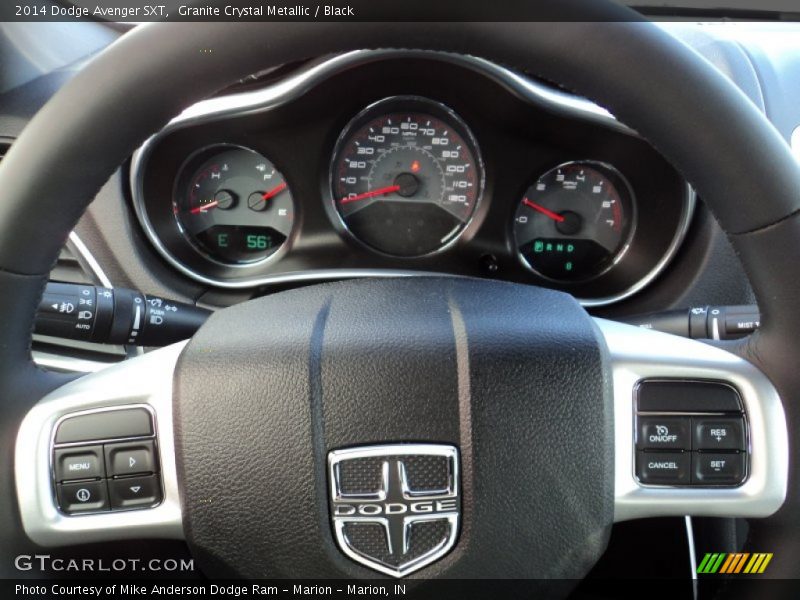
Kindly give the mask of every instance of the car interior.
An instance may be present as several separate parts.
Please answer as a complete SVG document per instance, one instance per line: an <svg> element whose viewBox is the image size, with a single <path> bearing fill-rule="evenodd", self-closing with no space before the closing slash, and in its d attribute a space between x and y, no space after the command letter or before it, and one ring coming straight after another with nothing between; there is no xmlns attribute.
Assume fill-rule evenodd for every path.
<svg viewBox="0 0 800 600"><path fill-rule="evenodd" d="M80 583L169 581L175 596L219 580L218 593L290 595L571 598L774 598L795 598L800 530L797 449L800 444L800 310L800 6L727 2L597 2L569 2L575 19L536 19L537 4L516 21L391 20L212 18L232 3L181 4L179 19L70 18L68 11L87 2L44 2L0 26L0 505L0 573L17 595L66 596Z"/></svg>

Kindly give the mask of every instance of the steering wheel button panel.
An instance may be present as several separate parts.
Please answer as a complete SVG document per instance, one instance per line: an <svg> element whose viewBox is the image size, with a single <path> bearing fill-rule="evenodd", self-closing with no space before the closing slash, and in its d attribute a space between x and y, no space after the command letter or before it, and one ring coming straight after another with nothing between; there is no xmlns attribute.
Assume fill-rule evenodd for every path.
<svg viewBox="0 0 800 600"><path fill-rule="evenodd" d="M59 503L65 513L70 514L101 511L108 510L109 506L105 480L91 482L71 483L60 484L57 489Z"/></svg>
<svg viewBox="0 0 800 600"><path fill-rule="evenodd" d="M639 427L637 433L637 449L668 449L691 450L690 419L685 417L647 417L639 419Z"/></svg>
<svg viewBox="0 0 800 600"><path fill-rule="evenodd" d="M718 485L734 485L740 483L745 475L745 455L741 453L696 453L693 458L693 468L692 481L697 484Z"/></svg>
<svg viewBox="0 0 800 600"><path fill-rule="evenodd" d="M157 471L154 446L152 441L131 444L127 443L106 445L105 450L109 476L122 476L143 473L152 473Z"/></svg>
<svg viewBox="0 0 800 600"><path fill-rule="evenodd" d="M693 445L696 450L737 450L742 451L746 450L746 442L743 419L739 417L729 418L701 418L695 417L693 421Z"/></svg>
<svg viewBox="0 0 800 600"><path fill-rule="evenodd" d="M55 450L55 471L56 481L91 479L98 479L105 476L103 453L102 446L77 447Z"/></svg>
<svg viewBox="0 0 800 600"><path fill-rule="evenodd" d="M654 485L735 486L741 484L746 475L748 454L746 422L740 408L735 416L722 414L703 414L703 409L740 406L740 395L734 386L725 383L696 381L643 381L638 385L639 411L637 415L636 448L663 449L679 448L687 451L685 461L693 463L695 476L690 480L686 477L666 478L654 477L641 455L637 461L637 476L641 484ZM741 456L733 455L728 463L723 460L709 467L708 455L701 455L701 451L742 451ZM673 411L660 414L642 411L642 390L646 399L644 405L649 408L672 409L681 405L686 415L678 418ZM688 391L688 396L673 396L673 391ZM679 403L669 401L678 397Z"/></svg>
<svg viewBox="0 0 800 600"><path fill-rule="evenodd" d="M649 483L683 485L690 483L690 467L691 457L690 453L676 452L640 452L637 457L637 474L641 482Z"/></svg>
<svg viewBox="0 0 800 600"><path fill-rule="evenodd" d="M55 483L59 510L63 515L74 515L109 510L152 507L162 501L155 436L154 409L149 406L103 406L79 411L71 411L55 420L52 436L52 479ZM89 445L84 444L88 439L95 443ZM134 477L144 474L148 477Z"/></svg>

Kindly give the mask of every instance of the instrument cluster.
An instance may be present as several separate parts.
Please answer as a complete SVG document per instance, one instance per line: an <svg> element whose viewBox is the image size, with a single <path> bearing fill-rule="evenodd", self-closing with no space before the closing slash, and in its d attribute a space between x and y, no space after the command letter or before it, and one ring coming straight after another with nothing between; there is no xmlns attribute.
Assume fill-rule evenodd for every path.
<svg viewBox="0 0 800 600"><path fill-rule="evenodd" d="M363 52L311 63L297 72L255 90L233 92L192 107L147 142L134 156L131 178L134 207L148 239L160 256L184 275L217 288L244 288L355 277L442 274L489 277L558 288L574 294L586 305L601 305L625 299L654 280L676 251L687 229L694 202L693 192L667 162L641 138L594 105L497 66L464 56Z"/></svg>

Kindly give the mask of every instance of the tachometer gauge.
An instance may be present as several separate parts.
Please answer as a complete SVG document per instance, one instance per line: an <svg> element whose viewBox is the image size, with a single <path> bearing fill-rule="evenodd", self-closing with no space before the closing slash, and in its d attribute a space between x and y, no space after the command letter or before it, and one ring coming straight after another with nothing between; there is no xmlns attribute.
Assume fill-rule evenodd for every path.
<svg viewBox="0 0 800 600"><path fill-rule="evenodd" d="M217 145L202 150L190 157L179 173L174 190L173 209L181 231L195 249L208 258L229 265L251 264L265 260L277 252L289 237L293 227L294 211L292 196L284 177L269 160L254 151L242 147L229 145Z"/></svg>
<svg viewBox="0 0 800 600"><path fill-rule="evenodd" d="M547 172L527 189L516 210L514 225L515 244L525 265L544 277L559 281L585 281L606 272L623 256L630 242L635 222L635 205L631 188L619 172L607 164L586 161L566 163Z"/></svg>
<svg viewBox="0 0 800 600"><path fill-rule="evenodd" d="M418 97L394 97L376 103L357 116L344 131L337 144L331 168L331 188L336 211L346 229L356 238L371 248L389 255L403 257L422 256L440 250L455 241L472 218L482 193L484 175L478 148L469 129L454 112L438 103Z"/></svg>

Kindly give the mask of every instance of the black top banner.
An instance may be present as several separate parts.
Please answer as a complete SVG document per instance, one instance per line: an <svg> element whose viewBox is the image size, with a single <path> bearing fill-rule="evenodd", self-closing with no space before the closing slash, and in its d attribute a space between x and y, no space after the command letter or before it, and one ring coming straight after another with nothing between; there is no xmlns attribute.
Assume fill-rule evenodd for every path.
<svg viewBox="0 0 800 600"><path fill-rule="evenodd" d="M6 0L0 4L0 21L55 21L62 22L86 20L131 23L158 21L197 22L277 21L406 22L433 21L439 22L568 21L627 21L642 19L640 14L622 5L605 0L503 0L496 2L485 0L303 0L284 2L269 0L154 0L150 3L138 0Z"/></svg>
<svg viewBox="0 0 800 600"><path fill-rule="evenodd" d="M191 22L240 22L253 21L304 22L323 21L354 22L561 22L570 21L593 22L616 22L640 20L644 18L659 20L691 18L697 20L727 18L750 20L800 20L800 0L472 0L298 0L292 1L256 0L4 0L0 5L0 22L68 22L77 20L135 24L156 21Z"/></svg>

